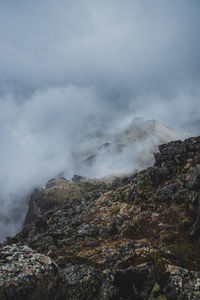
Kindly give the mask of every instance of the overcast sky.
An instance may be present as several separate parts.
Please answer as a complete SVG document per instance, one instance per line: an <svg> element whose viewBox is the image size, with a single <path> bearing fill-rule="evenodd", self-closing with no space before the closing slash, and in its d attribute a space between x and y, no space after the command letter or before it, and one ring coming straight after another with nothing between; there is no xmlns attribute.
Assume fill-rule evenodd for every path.
<svg viewBox="0 0 200 300"><path fill-rule="evenodd" d="M0 183L2 210L7 215L13 204L13 199L17 197L20 199L34 187L43 183L65 169L67 176L71 176L76 170L75 154L94 144L97 137L104 137L125 120L140 116L147 120L153 118L173 128L196 134L199 128L200 66L200 41L199 37L200 23L200 0L120 0L81 0L34 0L0 1L0 137L1 141L0 154Z"/></svg>

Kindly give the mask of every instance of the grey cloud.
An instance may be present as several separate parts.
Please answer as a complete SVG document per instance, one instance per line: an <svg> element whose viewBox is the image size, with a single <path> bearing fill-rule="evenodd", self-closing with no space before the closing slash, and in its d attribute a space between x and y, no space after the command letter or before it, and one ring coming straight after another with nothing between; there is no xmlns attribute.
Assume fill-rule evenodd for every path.
<svg viewBox="0 0 200 300"><path fill-rule="evenodd" d="M130 90L131 94L135 91L163 90L167 92L168 87L175 88L181 85L183 80L190 80L199 73L199 46L198 31L199 23L197 11L199 4L194 1L190 4L186 1L171 1L165 2L155 1L151 4L147 1L128 1L124 4L120 1L101 2L95 1L78 1L74 2L70 1L41 1L29 2L20 1L16 4L7 4L6 9L1 9L1 42L2 54L0 59L2 71L1 78L13 79L36 87L50 84L71 83L81 85L97 85L100 89L104 86L111 91L119 87L125 91Z"/></svg>

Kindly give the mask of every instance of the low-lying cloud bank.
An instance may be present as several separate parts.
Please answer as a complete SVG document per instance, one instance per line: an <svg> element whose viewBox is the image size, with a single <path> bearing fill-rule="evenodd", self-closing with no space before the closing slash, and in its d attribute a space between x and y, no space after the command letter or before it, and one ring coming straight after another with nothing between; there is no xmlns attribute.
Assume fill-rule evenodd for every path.
<svg viewBox="0 0 200 300"><path fill-rule="evenodd" d="M134 152L130 147L120 156L114 152L106 162L107 153L103 158L102 152L98 162L92 170L83 165L81 155L86 149L91 150L127 125L134 118L141 117L145 120L155 119L185 134L198 134L200 122L200 108L199 104L200 94L200 49L199 32L200 24L199 13L200 5L199 1L172 0L166 1L129 0L124 2L120 1L52 1L28 1L20 0L15 2L11 1L0 2L0 124L0 137L1 141L0 156L0 170L1 239L10 234L14 234L22 224L24 212L24 198L35 186L42 185L50 178L62 173L69 178L75 173L85 173L83 175L99 176L110 172L111 166L115 166L114 172L121 171L122 164L125 170ZM143 145L138 145L138 152Z"/></svg>

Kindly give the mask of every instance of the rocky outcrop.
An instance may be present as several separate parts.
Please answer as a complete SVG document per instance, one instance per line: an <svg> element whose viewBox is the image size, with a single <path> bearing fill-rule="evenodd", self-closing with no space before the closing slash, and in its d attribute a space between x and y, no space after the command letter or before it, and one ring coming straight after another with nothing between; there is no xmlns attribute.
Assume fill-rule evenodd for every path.
<svg viewBox="0 0 200 300"><path fill-rule="evenodd" d="M73 205L75 204L76 200L82 198L88 194L92 193L97 190L100 194L101 189L103 191L113 180L112 178L108 179L90 179L80 176L74 175L71 182L64 177L54 178L48 181L45 188L35 189L30 198L31 198L29 204L29 209L25 219L24 226L32 222L39 216L47 211L51 209L55 209L56 207L64 205L64 203L68 202L68 204Z"/></svg>
<svg viewBox="0 0 200 300"><path fill-rule="evenodd" d="M29 247L33 252L48 258L56 268L48 271L50 278L53 271L53 280L50 284L51 288L48 292L52 299L143 299L200 299L200 254L199 250L200 236L200 137L180 141L170 142L159 147L159 152L155 154L155 162L154 166L130 176L118 178L104 187L63 202L61 206L45 212L41 212L35 221L27 224L22 231L13 238L9 238L2 246L1 252L6 247L18 247L19 251L23 251L23 247ZM2 282L1 293L6 295L6 273L10 271L6 267ZM0 262L2 268L8 264L5 255ZM46 190L60 185L49 183ZM38 299L33 292L30 299Z"/></svg>
<svg viewBox="0 0 200 300"><path fill-rule="evenodd" d="M50 258L42 254L40 254L35 251L24 245L23 246L14 244L2 248L0 254L0 299L4 300L5 299L17 299L52 299L54 290L53 287L55 284L55 278L58 271L56 266Z"/></svg>

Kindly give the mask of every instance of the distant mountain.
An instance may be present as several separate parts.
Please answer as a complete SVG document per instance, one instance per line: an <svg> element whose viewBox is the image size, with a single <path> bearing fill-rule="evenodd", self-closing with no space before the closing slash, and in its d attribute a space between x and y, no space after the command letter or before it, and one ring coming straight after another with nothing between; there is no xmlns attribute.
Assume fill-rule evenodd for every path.
<svg viewBox="0 0 200 300"><path fill-rule="evenodd" d="M118 129L107 137L107 139L92 149L88 150L82 154L84 158L84 164L85 168L82 170L86 172L86 175L93 176L97 173L101 177L107 175L129 173L135 170L140 170L153 164L154 159L153 156L153 152L157 150L157 146L160 144L175 140L181 137L181 134L170 128L154 120L144 121L138 118L133 120L125 127Z"/></svg>

